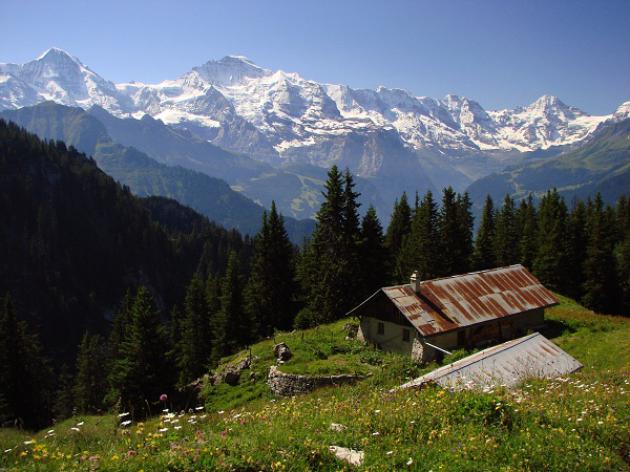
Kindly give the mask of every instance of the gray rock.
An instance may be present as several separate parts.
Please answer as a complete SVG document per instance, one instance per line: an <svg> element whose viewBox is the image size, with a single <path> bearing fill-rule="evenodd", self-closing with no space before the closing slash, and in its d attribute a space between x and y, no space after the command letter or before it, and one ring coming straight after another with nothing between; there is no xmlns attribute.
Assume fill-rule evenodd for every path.
<svg viewBox="0 0 630 472"><path fill-rule="evenodd" d="M237 385L240 379L241 373L243 370L248 369L251 365L252 359L248 357L237 363L228 365L220 371L215 372L211 379L213 385L217 385L221 383L225 383L232 386Z"/></svg>
<svg viewBox="0 0 630 472"><path fill-rule="evenodd" d="M279 343L274 346L274 352L275 358L279 361L285 362L292 358L293 355L288 346L284 343Z"/></svg>
<svg viewBox="0 0 630 472"><path fill-rule="evenodd" d="M359 451L339 446L330 446L329 449L337 458L350 464L354 466L359 466L363 463L365 455L363 451Z"/></svg>
<svg viewBox="0 0 630 472"><path fill-rule="evenodd" d="M337 423L331 423L330 427L330 431L331 430L335 432L341 432L347 429L347 426Z"/></svg>
<svg viewBox="0 0 630 472"><path fill-rule="evenodd" d="M356 339L356 338L358 331L358 325L354 323L346 323L343 327L343 329L346 334L346 339Z"/></svg>

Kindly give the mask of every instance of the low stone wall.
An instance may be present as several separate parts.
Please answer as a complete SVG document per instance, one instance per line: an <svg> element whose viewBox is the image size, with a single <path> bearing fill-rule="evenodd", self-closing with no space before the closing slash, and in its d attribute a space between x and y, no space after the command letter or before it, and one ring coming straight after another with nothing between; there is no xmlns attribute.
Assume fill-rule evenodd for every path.
<svg viewBox="0 0 630 472"><path fill-rule="evenodd" d="M275 395L286 396L291 396L310 392L320 387L338 385L352 383L365 377L362 376L345 374L329 376L310 376L294 374L290 374L282 372L275 366L271 366L269 373L267 382L271 390Z"/></svg>

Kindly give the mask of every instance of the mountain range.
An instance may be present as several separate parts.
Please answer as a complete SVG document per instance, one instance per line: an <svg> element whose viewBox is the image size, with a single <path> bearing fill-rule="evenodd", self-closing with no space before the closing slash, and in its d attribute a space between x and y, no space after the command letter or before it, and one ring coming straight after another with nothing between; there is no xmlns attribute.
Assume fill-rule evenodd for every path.
<svg viewBox="0 0 630 472"><path fill-rule="evenodd" d="M111 136L121 144L134 146L162 163L179 165L225 179L232 187L266 206L274 197L283 213L298 217L312 217L321 200L322 170L334 164L349 168L357 177L364 204L373 204L384 217L391 209L391 203L400 193L440 189L448 184L461 191L478 179L530 160L551 157L575 148L588 141L601 126L630 117L630 101L623 104L611 115L593 116L548 94L527 106L501 110L486 110L472 99L451 94L441 99L418 96L396 88L354 89L344 85L324 84L303 78L299 74L268 70L241 56L227 56L192 68L177 78L154 84L132 82L115 84L98 75L78 59L54 47L27 64L0 64L0 109L16 109L51 100L64 105L82 107L105 123ZM171 135L166 146L155 139L155 131L166 127Z"/></svg>
<svg viewBox="0 0 630 472"><path fill-rule="evenodd" d="M108 128L96 117L104 113L91 114L79 107L69 107L51 102L45 102L34 106L0 112L0 117L13 122L44 139L51 139L62 141L84 153L93 157L99 167L122 184L126 185L138 196L160 196L172 198L190 207L228 229L237 229L243 233L253 235L259 230L262 219L263 208L245 196L231 189L225 181L178 165L170 166L157 161L138 149L123 145L111 138ZM290 236L297 244L313 231L314 224L313 220L298 220L287 216L284 223ZM169 129L162 125L162 133L155 133L150 141L158 145L165 144L165 139L158 139L164 134L168 134ZM229 154L217 148L219 152L211 155L219 166L224 153ZM140 120L141 125L148 120ZM125 130L138 131L134 128Z"/></svg>
<svg viewBox="0 0 630 472"><path fill-rule="evenodd" d="M525 198L530 194L539 199L548 189L554 187L570 202L574 197L583 200L599 192L605 201L614 202L621 195L630 193L630 118L616 122L612 122L598 129L581 147L547 159L530 161L480 179L469 186L468 190L473 201L479 205L488 194L497 202L507 194L517 199Z"/></svg>

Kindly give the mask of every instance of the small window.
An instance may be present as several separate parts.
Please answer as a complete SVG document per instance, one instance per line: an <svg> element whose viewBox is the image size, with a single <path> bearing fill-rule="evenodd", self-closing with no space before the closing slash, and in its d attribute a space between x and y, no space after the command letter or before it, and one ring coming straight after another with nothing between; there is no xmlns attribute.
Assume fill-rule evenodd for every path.
<svg viewBox="0 0 630 472"><path fill-rule="evenodd" d="M409 342L410 340L410 331L407 329L403 329L402 334L402 340L405 342Z"/></svg>
<svg viewBox="0 0 630 472"><path fill-rule="evenodd" d="M377 334L382 335L384 335L384 323L380 322L379 321L377 328Z"/></svg>

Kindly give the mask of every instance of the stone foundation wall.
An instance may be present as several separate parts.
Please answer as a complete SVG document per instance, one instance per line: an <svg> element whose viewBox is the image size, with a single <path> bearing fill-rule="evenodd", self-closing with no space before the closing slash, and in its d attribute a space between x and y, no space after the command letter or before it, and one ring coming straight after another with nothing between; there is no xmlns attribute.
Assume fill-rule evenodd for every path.
<svg viewBox="0 0 630 472"><path fill-rule="evenodd" d="M271 366L269 373L267 382L271 390L275 395L286 396L291 396L310 392L320 387L352 383L363 378L362 376L345 374L330 376L309 376L294 374L283 373L275 366Z"/></svg>

